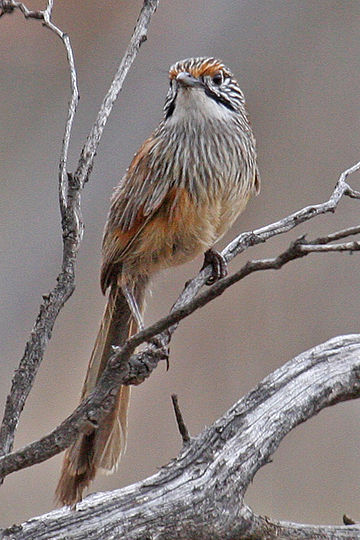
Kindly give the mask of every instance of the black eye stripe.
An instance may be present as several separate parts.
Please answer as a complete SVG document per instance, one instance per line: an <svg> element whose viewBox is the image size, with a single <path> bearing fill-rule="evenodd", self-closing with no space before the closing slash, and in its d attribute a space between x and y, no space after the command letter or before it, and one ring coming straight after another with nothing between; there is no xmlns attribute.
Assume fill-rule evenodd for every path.
<svg viewBox="0 0 360 540"><path fill-rule="evenodd" d="M174 98L170 103L166 110L165 119L167 119L173 114L175 107L175 102L176 98Z"/></svg>
<svg viewBox="0 0 360 540"><path fill-rule="evenodd" d="M218 71L213 76L205 75L199 77L199 81L201 81L204 91L207 96L228 109L233 112L238 112L244 103L244 97L235 79L232 78L230 73L226 72ZM172 117L176 107L177 91L177 85L174 84L174 80L170 79L170 87L164 105L164 120L167 120ZM220 73L222 77L221 85L215 84L213 79Z"/></svg>
<svg viewBox="0 0 360 540"><path fill-rule="evenodd" d="M216 101L216 102L220 103L229 109L229 110L234 111L236 110L231 103L220 94L218 94L213 91L209 88L205 86L205 94Z"/></svg>

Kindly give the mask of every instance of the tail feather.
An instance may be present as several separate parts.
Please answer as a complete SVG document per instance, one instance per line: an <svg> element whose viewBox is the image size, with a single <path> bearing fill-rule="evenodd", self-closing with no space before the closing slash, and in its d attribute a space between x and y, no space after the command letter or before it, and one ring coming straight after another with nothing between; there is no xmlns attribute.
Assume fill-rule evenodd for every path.
<svg viewBox="0 0 360 540"><path fill-rule="evenodd" d="M121 386L119 390L114 408L101 422L98 428L89 434L80 434L77 440L69 447L65 453L61 474L56 490L55 496L58 503L72 506L81 500L83 491L92 482L99 468L109 474L115 470L121 457L125 450L127 438L127 416L130 397L130 386ZM132 317L129 307L120 287L114 284L111 288L107 304L91 357L81 396L83 400L95 387L105 367L114 346L123 344L128 337L137 331L137 327ZM145 284L139 284L135 289L135 296L140 309L143 305L145 288Z"/></svg>
<svg viewBox="0 0 360 540"><path fill-rule="evenodd" d="M103 424L96 434L98 442L95 447L94 462L101 471L110 474L115 471L122 456L126 452L127 436L127 415L131 389L129 386L121 386L118 396L118 402L115 407L113 413L113 417L106 418L105 426Z"/></svg>

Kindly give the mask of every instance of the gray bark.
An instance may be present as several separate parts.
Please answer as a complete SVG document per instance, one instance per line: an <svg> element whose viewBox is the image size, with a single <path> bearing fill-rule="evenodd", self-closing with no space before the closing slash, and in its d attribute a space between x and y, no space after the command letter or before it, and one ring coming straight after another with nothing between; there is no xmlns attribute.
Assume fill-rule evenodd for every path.
<svg viewBox="0 0 360 540"><path fill-rule="evenodd" d="M360 525L325 527L273 521L255 514L244 502L245 491L258 470L267 463L287 433L328 406L360 396L360 334L334 338L296 357L268 376L252 391L235 404L222 417L183 447L178 457L153 476L126 488L107 493L100 493L89 496L73 510L64 508L30 520L18 527L13 527L2 532L1 538L45 540L56 538L79 539L97 538L156 539L239 539L262 538L353 539L360 538Z"/></svg>

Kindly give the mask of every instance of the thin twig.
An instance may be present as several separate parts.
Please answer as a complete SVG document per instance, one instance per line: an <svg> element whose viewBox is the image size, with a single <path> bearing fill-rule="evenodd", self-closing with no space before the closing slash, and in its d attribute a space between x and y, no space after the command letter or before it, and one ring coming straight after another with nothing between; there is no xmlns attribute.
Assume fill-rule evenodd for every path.
<svg viewBox="0 0 360 540"><path fill-rule="evenodd" d="M228 262L236 255L242 252L248 248L263 242L276 235L285 233L297 226L313 218L323 214L335 211L340 201L343 196L350 196L350 192L354 192L347 182L348 176L360 170L360 161L343 172L342 172L329 199L323 203L309 206L302 209L274 223L253 231L240 234L237 238L227 246L223 252L224 256Z"/></svg>
<svg viewBox="0 0 360 540"><path fill-rule="evenodd" d="M175 414L176 419L179 431L182 438L183 444L185 447L190 441L190 435L187 428L182 415L178 402L178 398L176 394L172 394L171 397Z"/></svg>
<svg viewBox="0 0 360 540"><path fill-rule="evenodd" d="M94 124L88 136L85 144L82 150L80 159L75 176L82 186L87 180L93 165L93 161L105 126L112 109L114 103L118 95L121 90L126 76L136 56L141 45L147 38L147 29L151 18L158 6L160 0L144 0L144 4L137 21L132 37L109 89L105 96Z"/></svg>
<svg viewBox="0 0 360 540"><path fill-rule="evenodd" d="M352 236L360 233L360 226L353 226L355 227L351 227L338 231L334 233L330 233L327 235L323 237L319 237L313 240L312 243L315 244L325 244L331 241L340 240L338 239L349 237L347 236Z"/></svg>
<svg viewBox="0 0 360 540"><path fill-rule="evenodd" d="M360 242L355 241L351 242L335 244L320 245L310 244L302 245L300 250L304 253L325 252L345 251L349 251L351 253L354 251L360 251Z"/></svg>
<svg viewBox="0 0 360 540"><path fill-rule="evenodd" d="M66 219L67 197L68 184L67 181L67 168L68 152L72 127L79 99L78 84L73 52L69 36L53 23L51 19L53 7L53 0L48 0L46 10L33 11L29 10L24 3L11 0L3 0L0 4L1 11L0 16L18 9L23 13L26 19L35 19L42 20L44 26L57 35L63 43L66 50L68 67L70 74L71 96L67 112L67 117L62 144L59 166L59 202L62 219Z"/></svg>
<svg viewBox="0 0 360 540"><path fill-rule="evenodd" d="M26 345L25 352L18 369L13 378L11 390L6 402L3 420L0 430L0 455L11 450L14 440L14 436L21 412L31 389L47 343L51 336L52 329L56 318L60 310L74 290L74 267L77 251L82 238L83 230L80 208L80 202L76 187L71 179L67 182L66 170L70 135L78 99L77 78L70 38L51 21L53 5L53 0L48 0L46 9L42 11L30 11L24 3L7 0L0 3L1 15L19 9L24 15L26 19L30 18L42 20L44 26L56 34L62 41L66 50L70 74L71 94L60 157L59 176L60 209L62 220L63 242L63 258L61 271L57 279L57 286L47 295L43 296L43 302L29 340Z"/></svg>
<svg viewBox="0 0 360 540"><path fill-rule="evenodd" d="M45 11L50 15L51 15L53 0L48 0L46 10L40 11L42 10L29 10L23 2L19 2L14 0L0 0L0 17L6 14L12 13L15 9L19 9L23 14L26 19L30 18L43 20Z"/></svg>

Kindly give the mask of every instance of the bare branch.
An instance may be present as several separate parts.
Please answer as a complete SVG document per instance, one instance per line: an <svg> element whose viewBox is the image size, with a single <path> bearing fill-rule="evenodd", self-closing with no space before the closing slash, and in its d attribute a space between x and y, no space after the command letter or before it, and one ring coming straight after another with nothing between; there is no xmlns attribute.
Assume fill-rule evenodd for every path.
<svg viewBox="0 0 360 540"><path fill-rule="evenodd" d="M0 0L0 16L7 14L19 9L25 17L42 20L44 25L60 37L66 49L71 81L71 94L61 152L59 168L59 198L62 221L63 247L63 258L61 270L57 278L57 284L49 294L45 296L22 358L13 378L10 393L7 398L3 420L0 430L0 455L7 454L13 448L14 436L20 415L33 384L40 365L56 319L61 309L75 289L75 265L78 251L83 235L83 226L80 203L80 192L83 187L85 176L87 180L91 170L96 149L100 140L107 118L110 114L115 92L119 91L126 75L135 58L141 44L145 40L148 26L158 3L156 0L145 0L127 51L111 86L111 90L99 113L100 125L91 131L84 148L91 147L92 152L82 152L78 167L79 174L73 175L66 172L70 134L78 100L77 79L72 49L68 36L52 23L51 19L53 4L53 0L48 0L46 9L42 11L30 11L24 3L11 0ZM84 176L81 171L86 171Z"/></svg>
<svg viewBox="0 0 360 540"><path fill-rule="evenodd" d="M229 409L224 415L181 450L179 456L153 476L143 481L116 491L91 495L78 505L76 512L65 508L31 520L21 526L21 530L11 529L11 539L48 539L62 537L79 539L99 536L100 527L109 536L130 540L143 538L176 539L200 538L204 539L299 538L324 539L359 538L360 526L326 527L277 522L258 516L244 504L244 496L248 486L259 469L268 463L284 437L295 427L318 413L323 409L339 402L360 397L360 334L334 338L301 354L264 379L258 386Z"/></svg>
<svg viewBox="0 0 360 540"><path fill-rule="evenodd" d="M188 444L190 440L190 436L182 415L178 402L178 398L176 394L172 394L171 396L178 428L184 445Z"/></svg>
<svg viewBox="0 0 360 540"><path fill-rule="evenodd" d="M0 17L6 14L12 13L15 9L19 9L23 14L25 18L30 18L44 20L45 11L50 18L53 5L53 0L48 0L46 10L43 11L39 10L29 10L23 2L19 2L14 0L0 0Z"/></svg>
<svg viewBox="0 0 360 540"><path fill-rule="evenodd" d="M312 243L315 244L325 244L331 241L333 241L348 237L349 236L355 235L360 233L360 226L353 226L355 227L351 227L338 231L334 233L330 233L327 235L323 237L319 237L313 240Z"/></svg>
<svg viewBox="0 0 360 540"><path fill-rule="evenodd" d="M360 251L360 242L353 241L355 242L351 242L335 244L320 245L310 244L302 245L301 248L302 253L329 252L349 251L350 253L354 251Z"/></svg>
<svg viewBox="0 0 360 540"><path fill-rule="evenodd" d="M295 227L320 215L335 211L339 203L343 196L350 196L350 193L355 193L347 182L348 176L360 170L360 161L341 173L341 174L329 199L323 203L309 206L302 209L277 222L253 231L244 233L240 235L226 247L223 254L229 262L236 255L244 251L248 248L263 242L274 236L288 232Z"/></svg>
<svg viewBox="0 0 360 540"><path fill-rule="evenodd" d="M156 10L160 0L144 0L144 4L137 21L132 37L109 89L105 97L101 106L95 122L89 134L85 144L82 150L80 160L75 175L81 186L87 181L93 165L93 161L105 126L115 101L122 88L125 78L134 60L141 45L147 38L147 30L152 16Z"/></svg>
<svg viewBox="0 0 360 540"><path fill-rule="evenodd" d="M60 37L66 49L70 73L71 89L71 94L61 152L59 171L59 197L62 220L63 240L63 255L62 268L57 280L57 285L48 296L43 296L43 302L29 340L26 345L25 352L18 369L13 378L11 390L6 402L4 416L0 431L0 454L5 454L12 449L15 431L26 400L31 389L47 343L51 336L53 325L60 310L74 290L74 266L78 248L82 238L83 230L80 208L80 201L76 186L70 176L67 185L67 203L65 203L65 182L67 181L66 170L70 134L78 100L77 78L72 49L69 37L51 22L51 18L53 6L53 0L48 0L46 9L42 11L31 11L22 3L10 0L0 2L1 15L19 9L26 18L42 19L43 25Z"/></svg>
<svg viewBox="0 0 360 540"><path fill-rule="evenodd" d="M236 536L232 535L232 540L240 540L244 539L263 538L267 540L276 540L280 539L285 540L302 540L354 540L359 538L360 529L359 525L354 527L348 525L357 525L354 523L343 523L347 526L335 526L311 525L271 520L267 517L258 516L249 509L247 515L244 508L244 513L249 521L252 522L252 528L255 536L248 535L243 537L241 532Z"/></svg>
<svg viewBox="0 0 360 540"><path fill-rule="evenodd" d="M68 108L65 129L62 144L59 166L59 201L61 216L64 221L67 205L67 192L68 188L67 181L67 166L68 152L72 127L79 99L78 84L73 52L69 36L54 24L51 19L53 7L53 0L48 0L46 9L41 11L32 11L28 9L24 3L11 0L2 0L0 3L0 17L6 13L11 13L17 8L23 13L26 19L35 19L42 20L43 26L56 34L62 41L66 50L68 66L70 73L71 96Z"/></svg>

